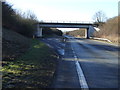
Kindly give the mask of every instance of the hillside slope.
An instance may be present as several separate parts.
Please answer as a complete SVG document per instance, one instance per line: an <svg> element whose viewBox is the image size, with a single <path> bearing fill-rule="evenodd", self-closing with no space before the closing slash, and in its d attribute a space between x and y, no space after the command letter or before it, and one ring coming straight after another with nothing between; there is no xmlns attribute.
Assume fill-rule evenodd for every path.
<svg viewBox="0 0 120 90"><path fill-rule="evenodd" d="M8 59L15 58L21 55L22 54L29 48L30 44L30 39L23 36L11 30L8 30L3 28L2 33L2 55L3 59L7 59L8 57Z"/></svg>
<svg viewBox="0 0 120 90"><path fill-rule="evenodd" d="M115 16L117 17L114 17L110 19L108 19L106 23L101 26L99 26L100 30L100 31L94 34L96 37L105 38L109 39L110 40L114 43L120 43L120 41L117 39L120 37L119 34L119 30L118 30L120 27L119 22L120 24L120 16Z"/></svg>
<svg viewBox="0 0 120 90"><path fill-rule="evenodd" d="M50 48L46 45L38 40L34 39L27 38L11 30L3 29L2 46L3 55L2 53L3 58L2 63L2 68L0 71L1 72L2 70L2 88L24 88L22 89L31 88L43 88L50 87L50 86L52 83L54 76L54 74L56 70L58 57L56 53Z"/></svg>

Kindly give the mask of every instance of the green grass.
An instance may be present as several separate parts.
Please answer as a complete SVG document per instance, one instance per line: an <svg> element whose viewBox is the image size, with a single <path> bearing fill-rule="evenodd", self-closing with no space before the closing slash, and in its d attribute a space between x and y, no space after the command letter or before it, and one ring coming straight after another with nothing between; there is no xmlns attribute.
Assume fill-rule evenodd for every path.
<svg viewBox="0 0 120 90"><path fill-rule="evenodd" d="M47 46L39 41L34 39L34 40L30 41L32 42L31 45L30 49L23 55L17 59L16 60L8 61L10 60L3 61L3 68L1 70L3 73L3 88L37 88L50 87L48 86L52 83L53 75L55 71L57 63L57 56L54 51L53 51Z"/></svg>

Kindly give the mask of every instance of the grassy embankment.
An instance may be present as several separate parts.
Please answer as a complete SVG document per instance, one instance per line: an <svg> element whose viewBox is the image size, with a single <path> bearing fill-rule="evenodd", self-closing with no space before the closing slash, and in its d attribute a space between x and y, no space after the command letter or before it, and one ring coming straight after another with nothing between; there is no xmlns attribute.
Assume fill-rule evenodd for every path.
<svg viewBox="0 0 120 90"><path fill-rule="evenodd" d="M57 55L49 48L44 44L35 39L31 40L32 36L36 33L36 25L34 24L39 23L35 14L31 12L19 12L19 10L16 10L11 7L14 5L10 5L10 4L6 2L2 2L2 25L3 29L2 44L2 57L3 61L1 62L3 67L1 71L3 72L3 87L8 88L18 87L18 88L39 87L47 87L50 85L56 66ZM51 31L48 27L47 31L49 32L46 32L46 27L44 31L43 29L43 35L44 33L49 34L49 33L53 34L53 33L61 35L62 34L61 31L57 30ZM7 28L9 30L7 30L3 28Z"/></svg>
<svg viewBox="0 0 120 90"><path fill-rule="evenodd" d="M3 33L3 59L2 63L3 67L1 71L3 72L3 88L38 88L49 87L52 82L53 76L54 73L56 68L57 62L57 56L54 51L53 51L43 43L35 39L31 39L33 40L24 37L21 35L15 32L7 30L4 30ZM10 38L6 38L6 35L12 35L8 37ZM30 47L28 49L28 45L29 43ZM24 49L20 52L22 53L18 52L22 49ZM24 48L23 46L24 44Z"/></svg>

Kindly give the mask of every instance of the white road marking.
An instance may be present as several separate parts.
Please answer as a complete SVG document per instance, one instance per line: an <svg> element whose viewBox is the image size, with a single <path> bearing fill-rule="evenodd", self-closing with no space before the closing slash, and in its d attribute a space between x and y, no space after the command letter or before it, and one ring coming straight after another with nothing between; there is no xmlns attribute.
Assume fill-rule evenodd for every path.
<svg viewBox="0 0 120 90"><path fill-rule="evenodd" d="M90 90L89 89L89 88L86 80L81 67L78 61L76 60L78 59L76 55L75 56L75 51L74 51L72 46L71 46L74 56L74 57L76 61L75 62L78 75L80 85L82 89Z"/></svg>
<svg viewBox="0 0 120 90"><path fill-rule="evenodd" d="M76 61L76 66L78 75L81 88L89 90L87 89L89 88L84 75L80 65L78 61Z"/></svg>

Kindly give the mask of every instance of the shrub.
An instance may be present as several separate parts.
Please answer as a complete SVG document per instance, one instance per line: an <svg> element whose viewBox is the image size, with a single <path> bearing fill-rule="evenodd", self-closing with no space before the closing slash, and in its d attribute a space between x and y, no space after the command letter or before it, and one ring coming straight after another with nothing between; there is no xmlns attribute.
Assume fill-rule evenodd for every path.
<svg viewBox="0 0 120 90"><path fill-rule="evenodd" d="M97 37L100 37L109 39L114 42L118 42L118 38L119 36L118 35L119 31L118 33L118 28L120 28L120 25L117 24L120 23L120 21L117 19L120 19L120 16L116 16L118 17L114 17L107 20L106 23L101 26L99 26L100 30L100 31L95 33L94 35Z"/></svg>
<svg viewBox="0 0 120 90"><path fill-rule="evenodd" d="M13 8L12 10L12 5L10 5L5 2L3 2L2 5L2 12L3 16L2 14L3 21L1 22L3 22L2 26L6 28L10 29L23 35L28 37L32 37L33 33L34 35L35 29L36 29L34 24L38 22L35 15L31 12L30 11L28 12L24 15L21 15L23 14L16 12Z"/></svg>

